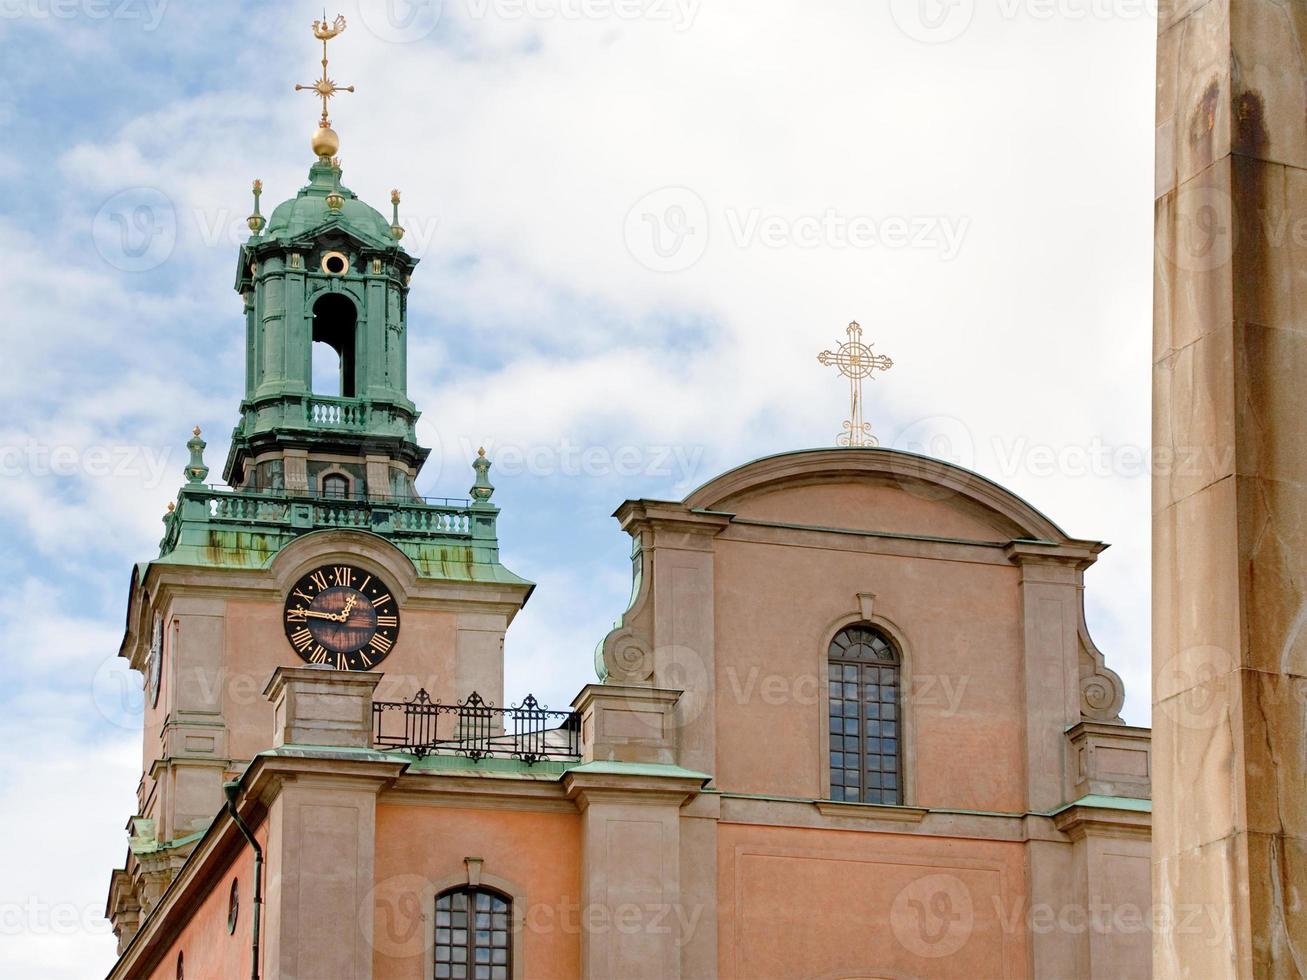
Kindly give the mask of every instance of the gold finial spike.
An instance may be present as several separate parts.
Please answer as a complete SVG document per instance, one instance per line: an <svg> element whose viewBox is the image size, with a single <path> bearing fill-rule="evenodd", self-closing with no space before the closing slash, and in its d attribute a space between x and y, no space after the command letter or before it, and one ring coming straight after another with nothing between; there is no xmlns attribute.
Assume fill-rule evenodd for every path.
<svg viewBox="0 0 1307 980"><path fill-rule="evenodd" d="M848 340L833 351L828 350L820 353L817 359L824 366L835 365L841 374L849 379L850 391L850 418L843 423L844 431L837 439L837 445L851 447L876 446L879 442L873 434L871 424L863 420L862 383L864 379L874 380L873 371L888 371L894 364L888 356L872 352L870 345L861 342L862 330L858 322L852 321L847 329Z"/></svg>
<svg viewBox="0 0 1307 980"><path fill-rule="evenodd" d="M486 451L484 447L478 447L478 457L485 457Z"/></svg>
<svg viewBox="0 0 1307 980"><path fill-rule="evenodd" d="M313 21L313 34L322 44L322 76L310 85L295 85L295 91L311 91L321 99L322 109L318 128L310 142L316 156L329 159L334 156L339 147L339 138L332 129L328 111L329 100L339 92L354 92L354 86L339 86L328 76L328 63L327 42L344 31L347 25L343 15L338 15L329 24L324 10L322 19Z"/></svg>
<svg viewBox="0 0 1307 980"><path fill-rule="evenodd" d="M167 505L167 512L171 514L175 509L175 502L170 500Z"/></svg>
<svg viewBox="0 0 1307 980"><path fill-rule="evenodd" d="M196 425L193 430L193 435L198 438L201 434L201 429L199 425Z"/></svg>

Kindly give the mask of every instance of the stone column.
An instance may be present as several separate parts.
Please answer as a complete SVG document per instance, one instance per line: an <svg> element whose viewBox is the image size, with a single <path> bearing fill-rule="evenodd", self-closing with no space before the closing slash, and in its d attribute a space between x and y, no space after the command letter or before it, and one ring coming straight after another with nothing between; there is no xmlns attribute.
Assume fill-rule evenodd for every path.
<svg viewBox="0 0 1307 980"><path fill-rule="evenodd" d="M1154 941L1154 972L1157 977L1301 977L1307 969L1307 610L1307 275L1307 62L1307 4L1272 0L1171 1L1159 18L1154 359L1154 795L1154 897L1171 923Z"/></svg>

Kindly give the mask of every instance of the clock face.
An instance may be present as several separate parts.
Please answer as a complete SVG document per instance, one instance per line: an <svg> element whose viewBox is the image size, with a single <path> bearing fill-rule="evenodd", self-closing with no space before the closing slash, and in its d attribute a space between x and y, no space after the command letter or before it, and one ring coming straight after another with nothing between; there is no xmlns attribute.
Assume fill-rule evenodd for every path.
<svg viewBox="0 0 1307 980"><path fill-rule="evenodd" d="M148 666L148 694L152 706L157 706L160 689L160 683L163 648L163 624L161 615L156 614L154 618Z"/></svg>
<svg viewBox="0 0 1307 980"><path fill-rule="evenodd" d="M400 626L398 606L390 588L379 578L366 570L347 565L327 565L309 572L297 582L286 599L283 624L290 644L305 662L323 664L339 669L370 670L388 655L397 640Z"/></svg>

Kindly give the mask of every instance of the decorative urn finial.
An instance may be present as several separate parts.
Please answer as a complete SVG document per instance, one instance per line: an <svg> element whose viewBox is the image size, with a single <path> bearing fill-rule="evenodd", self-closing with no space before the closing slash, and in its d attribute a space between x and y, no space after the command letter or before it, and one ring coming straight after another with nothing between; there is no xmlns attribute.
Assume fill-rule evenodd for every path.
<svg viewBox="0 0 1307 980"><path fill-rule="evenodd" d="M258 235L265 226L266 222L260 211L260 199L262 191L262 183L260 179L254 179L252 189L254 200L253 212L247 218L247 224L253 234Z"/></svg>
<svg viewBox="0 0 1307 980"><path fill-rule="evenodd" d="M491 461L486 457L485 448L481 447L472 465L476 474L474 484L468 491L475 504L484 504L488 503L495 489L488 479L488 471L491 466Z"/></svg>
<svg viewBox="0 0 1307 980"><path fill-rule="evenodd" d="M203 484L210 470L203 460L203 452L207 444L201 437L201 430L198 425L194 428L192 437L186 444L190 454L190 459L184 471L189 484Z"/></svg>
<svg viewBox="0 0 1307 980"><path fill-rule="evenodd" d="M397 242L402 239L405 231L399 222L399 215L400 191L394 188L391 193L391 201L393 208L392 224L390 228L391 234Z"/></svg>

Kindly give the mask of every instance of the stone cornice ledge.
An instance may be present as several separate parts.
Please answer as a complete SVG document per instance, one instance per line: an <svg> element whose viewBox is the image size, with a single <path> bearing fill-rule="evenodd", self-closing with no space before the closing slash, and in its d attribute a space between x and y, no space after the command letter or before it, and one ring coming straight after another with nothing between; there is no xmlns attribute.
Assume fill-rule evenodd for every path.
<svg viewBox="0 0 1307 980"><path fill-rule="evenodd" d="M813 804L823 816L849 817L898 822L920 823L930 812L928 808L855 802L818 800Z"/></svg>
<svg viewBox="0 0 1307 980"><path fill-rule="evenodd" d="M592 802L661 803L680 806L698 795L711 777L706 774L670 765L596 761L572 768L561 779L567 798L574 800L578 808L583 810Z"/></svg>
<svg viewBox="0 0 1307 980"><path fill-rule="evenodd" d="M1151 801L1108 797L1088 796L1067 805L1052 815L1056 828L1073 840L1079 840L1091 833L1100 837L1149 839L1151 835Z"/></svg>

